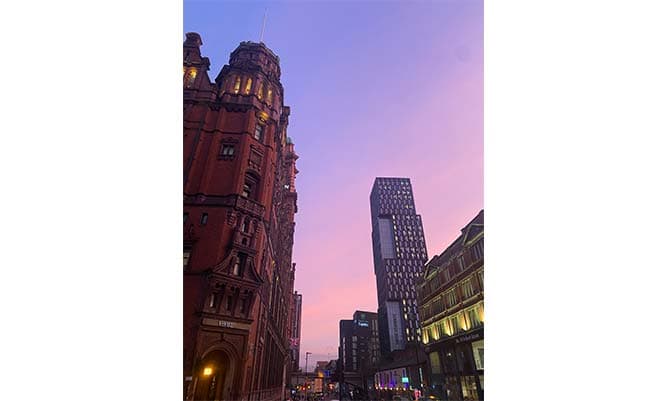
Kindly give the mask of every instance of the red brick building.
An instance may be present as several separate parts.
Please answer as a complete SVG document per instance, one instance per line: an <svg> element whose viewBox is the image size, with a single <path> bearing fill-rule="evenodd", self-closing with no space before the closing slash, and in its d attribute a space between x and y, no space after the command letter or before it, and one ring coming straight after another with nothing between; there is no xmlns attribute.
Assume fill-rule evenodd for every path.
<svg viewBox="0 0 668 401"><path fill-rule="evenodd" d="M290 316L295 267L291 260L297 197L294 181L296 173L294 146L286 133L290 108L283 105L283 88L280 82L279 58L262 43L243 42L231 53L229 63L223 67L213 83L208 76L209 60L200 54L201 38L197 33L187 33L184 45L184 182L184 339L184 400L279 400L285 397L286 377L290 367Z"/></svg>

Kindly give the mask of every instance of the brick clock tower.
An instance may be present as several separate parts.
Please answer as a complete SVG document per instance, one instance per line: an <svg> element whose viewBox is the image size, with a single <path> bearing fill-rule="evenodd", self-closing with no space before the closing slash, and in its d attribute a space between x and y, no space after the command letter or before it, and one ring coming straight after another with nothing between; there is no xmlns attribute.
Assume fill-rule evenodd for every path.
<svg viewBox="0 0 668 401"><path fill-rule="evenodd" d="M292 141L286 134L290 108L284 105L278 57L262 43L242 42L230 55L229 65L224 66L212 84L208 75L209 60L200 54L201 38L197 33L187 33L184 45L184 174L183 178L184 194L184 271L183 282L184 400L280 400L285 398L286 378L290 368L290 323L295 266L292 262L294 215L297 211L297 195L294 184L297 158Z"/></svg>

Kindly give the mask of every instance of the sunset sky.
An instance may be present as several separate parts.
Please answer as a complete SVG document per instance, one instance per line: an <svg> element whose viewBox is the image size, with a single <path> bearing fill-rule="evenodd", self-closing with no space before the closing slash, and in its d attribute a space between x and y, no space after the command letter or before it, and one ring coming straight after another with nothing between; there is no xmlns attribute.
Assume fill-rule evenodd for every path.
<svg viewBox="0 0 668 401"><path fill-rule="evenodd" d="M259 2L184 0L184 32L198 32L203 39L202 53L211 60L210 79L214 79L240 41L258 41L265 9L268 15L263 40L280 58L286 105L291 106L289 133L300 157L297 163L298 210L293 259L297 266L295 289L303 295L300 367L304 365L305 351L310 352L309 371L317 360L337 359L339 319L351 319L354 310L378 311L372 252L369 196L375 176L410 177L418 213L422 215L429 258L439 253L458 236L461 228L483 207L483 2L478 0L333 2L315 1Z"/></svg>

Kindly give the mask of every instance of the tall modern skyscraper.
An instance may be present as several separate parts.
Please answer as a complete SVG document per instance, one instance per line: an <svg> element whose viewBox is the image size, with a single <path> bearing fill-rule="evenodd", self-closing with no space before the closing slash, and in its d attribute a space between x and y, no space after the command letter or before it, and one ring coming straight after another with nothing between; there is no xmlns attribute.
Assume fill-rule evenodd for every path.
<svg viewBox="0 0 668 401"><path fill-rule="evenodd" d="M407 342L417 342L421 337L421 332L417 306L416 279L422 274L424 265L427 260L427 254L421 218L416 212L411 184L409 178L389 178L379 177L375 179L370 198L371 207L374 266L377 286L379 331L381 354L386 355L393 351L404 349Z"/></svg>

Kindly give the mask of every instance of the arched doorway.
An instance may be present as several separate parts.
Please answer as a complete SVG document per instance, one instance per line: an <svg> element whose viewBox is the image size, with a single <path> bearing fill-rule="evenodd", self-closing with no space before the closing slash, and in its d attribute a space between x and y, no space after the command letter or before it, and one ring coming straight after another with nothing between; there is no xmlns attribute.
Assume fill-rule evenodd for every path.
<svg viewBox="0 0 668 401"><path fill-rule="evenodd" d="M234 361L227 353L221 350L214 350L206 355L198 365L196 372L196 376L194 396L195 401L229 400L232 395L232 389L234 374Z"/></svg>

